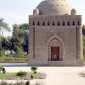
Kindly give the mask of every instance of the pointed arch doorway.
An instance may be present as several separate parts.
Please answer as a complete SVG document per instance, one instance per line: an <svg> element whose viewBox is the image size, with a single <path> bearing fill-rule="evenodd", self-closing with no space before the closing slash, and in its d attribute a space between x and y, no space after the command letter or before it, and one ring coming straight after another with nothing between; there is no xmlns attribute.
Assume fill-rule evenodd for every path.
<svg viewBox="0 0 85 85"><path fill-rule="evenodd" d="M63 56L62 58L63 54L63 50L61 42L58 40L60 39L54 38L50 40L48 47L48 60L51 61L62 61L63 60Z"/></svg>
<svg viewBox="0 0 85 85"><path fill-rule="evenodd" d="M60 47L51 47L51 61L55 61L55 60L59 61L60 57L59 59L60 55L59 56L60 52Z"/></svg>

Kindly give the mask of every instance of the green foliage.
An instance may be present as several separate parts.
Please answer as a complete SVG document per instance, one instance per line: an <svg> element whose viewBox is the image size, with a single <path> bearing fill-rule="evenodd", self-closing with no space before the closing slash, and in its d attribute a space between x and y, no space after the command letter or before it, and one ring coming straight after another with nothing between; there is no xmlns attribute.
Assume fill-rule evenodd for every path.
<svg viewBox="0 0 85 85"><path fill-rule="evenodd" d="M83 25L82 28L82 32L85 37L85 25Z"/></svg>
<svg viewBox="0 0 85 85"><path fill-rule="evenodd" d="M6 72L5 68L2 67L4 66L0 65L0 73L2 70L3 73L7 73Z"/></svg>
<svg viewBox="0 0 85 85"><path fill-rule="evenodd" d="M13 36L12 36L14 40L15 38L14 42L15 42L15 44L15 49L18 50L22 49L22 51L25 50L23 51L28 52L28 24L23 24L19 25L15 24L14 26L13 24ZM15 41L17 40L17 41L16 43ZM19 50L19 52L20 52L20 51Z"/></svg>
<svg viewBox="0 0 85 85"><path fill-rule="evenodd" d="M0 49L0 57L3 57L5 54L5 50L1 48Z"/></svg>
<svg viewBox="0 0 85 85"><path fill-rule="evenodd" d="M0 80L3 80L1 79L6 80L16 80L17 78L15 73L7 73L3 74L5 73L0 73Z"/></svg>
<svg viewBox="0 0 85 85"><path fill-rule="evenodd" d="M26 84L22 82L13 84L11 83L7 83L3 81L0 83L0 85L24 85Z"/></svg>
<svg viewBox="0 0 85 85"><path fill-rule="evenodd" d="M14 55L18 57L19 56L24 56L24 50L23 52L22 47L16 46L16 55Z"/></svg>
<svg viewBox="0 0 85 85"><path fill-rule="evenodd" d="M85 59L85 36L83 36L83 51L84 61Z"/></svg>
<svg viewBox="0 0 85 85"><path fill-rule="evenodd" d="M14 26L13 24L13 33L12 37L10 37L6 38L2 37L2 48L0 51L0 56L6 56L2 54L5 54L3 53L4 51L5 50L1 50L3 49L11 51L10 55L18 57L19 56L25 56L28 51L28 24L23 24L19 25L15 24ZM3 23L3 19L1 19L2 24ZM1 26L1 28L2 28L2 27Z"/></svg>
<svg viewBox="0 0 85 85"><path fill-rule="evenodd" d="M17 76L21 78L25 76L26 76L27 72L19 71L21 72L17 72L16 75Z"/></svg>
<svg viewBox="0 0 85 85"><path fill-rule="evenodd" d="M30 85L30 81L27 81L25 85Z"/></svg>
<svg viewBox="0 0 85 85"><path fill-rule="evenodd" d="M2 68L2 72L5 73L6 73L6 72L5 68Z"/></svg>
<svg viewBox="0 0 85 85"><path fill-rule="evenodd" d="M0 58L0 62L8 63L11 62L27 62L28 60L27 56L21 56L23 55L19 56L16 55L12 56L7 56L9 55L1 57Z"/></svg>
<svg viewBox="0 0 85 85"><path fill-rule="evenodd" d="M83 52L84 62L85 60L85 25L83 25L82 28L83 40Z"/></svg>
<svg viewBox="0 0 85 85"><path fill-rule="evenodd" d="M10 61L10 62L12 61L15 62L13 61L18 62L16 61L23 62L23 61L26 62L27 60L27 56L26 58L28 51L28 28L29 28L28 24L23 24L17 25L19 24L14 24L13 27L13 33L12 37L8 37L6 38L1 36L0 38L2 42L2 48L0 48L0 62L6 62L4 61L8 62ZM3 21L5 20L4 19L0 19L0 30L4 29L9 31L10 30L7 23ZM18 58L15 58L16 57Z"/></svg>
<svg viewBox="0 0 85 85"><path fill-rule="evenodd" d="M33 71L36 71L38 68L35 66L31 67L32 72Z"/></svg>
<svg viewBox="0 0 85 85"><path fill-rule="evenodd" d="M35 79L45 79L46 78L46 74L42 73L37 73L35 74L31 72L26 72L28 73L24 72L24 74L21 70L20 72L14 73L7 73L7 71L4 75L4 73L0 73L0 80L18 80L16 79L22 80L20 79L24 80Z"/></svg>
<svg viewBox="0 0 85 85"><path fill-rule="evenodd" d="M8 48L9 44L9 38L6 38L2 36L1 38L2 44L2 49L8 50L9 46Z"/></svg>
<svg viewBox="0 0 85 85"><path fill-rule="evenodd" d="M33 73L32 75L31 73L31 79L35 78L34 77Z"/></svg>
<svg viewBox="0 0 85 85"><path fill-rule="evenodd" d="M31 69L35 75L37 73L37 69L39 69L35 66L34 66L32 67L31 68Z"/></svg>
<svg viewBox="0 0 85 85"><path fill-rule="evenodd" d="M4 30L3 29L10 31L10 29L7 23L3 21L5 20L3 19L4 18L0 19L0 30Z"/></svg>

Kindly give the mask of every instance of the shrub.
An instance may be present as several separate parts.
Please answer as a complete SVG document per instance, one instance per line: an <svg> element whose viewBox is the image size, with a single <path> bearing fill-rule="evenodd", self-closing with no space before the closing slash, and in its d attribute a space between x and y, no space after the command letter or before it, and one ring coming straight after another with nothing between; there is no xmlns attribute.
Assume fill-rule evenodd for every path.
<svg viewBox="0 0 85 85"><path fill-rule="evenodd" d="M4 66L0 65L0 73L2 70L3 73L7 73L6 72L5 68L2 67Z"/></svg>
<svg viewBox="0 0 85 85"><path fill-rule="evenodd" d="M7 73L6 72L5 68L2 68L3 73Z"/></svg>
<svg viewBox="0 0 85 85"><path fill-rule="evenodd" d="M31 69L34 73L35 75L37 73L37 69L39 69L35 66L34 66L32 67L31 68Z"/></svg>
<svg viewBox="0 0 85 85"><path fill-rule="evenodd" d="M31 75L31 79L35 78L33 77L35 76Z"/></svg>
<svg viewBox="0 0 85 85"><path fill-rule="evenodd" d="M30 85L30 82L28 81L27 80L26 85Z"/></svg>
<svg viewBox="0 0 85 85"><path fill-rule="evenodd" d="M16 75L17 76L21 78L25 76L26 76L27 72L19 71L21 72L17 72Z"/></svg>

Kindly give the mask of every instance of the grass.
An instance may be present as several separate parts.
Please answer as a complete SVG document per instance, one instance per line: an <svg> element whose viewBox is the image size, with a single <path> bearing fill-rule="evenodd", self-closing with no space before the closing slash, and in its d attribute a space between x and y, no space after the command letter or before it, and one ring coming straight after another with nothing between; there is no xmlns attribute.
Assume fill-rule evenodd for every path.
<svg viewBox="0 0 85 85"><path fill-rule="evenodd" d="M16 74L14 73L4 73L6 74L0 73L0 79L8 79L9 81L9 78L15 79L16 78Z"/></svg>
<svg viewBox="0 0 85 85"><path fill-rule="evenodd" d="M6 74L0 73L0 80L16 80L21 78L19 77L18 76L17 78L16 73L4 73ZM41 79L39 73L33 74L35 73L29 72L28 72L26 76L21 79L26 80L30 80L31 78L31 74L33 77L33 79Z"/></svg>
<svg viewBox="0 0 85 85"><path fill-rule="evenodd" d="M18 56L20 57L7 56L2 56L4 57L0 57L0 63L6 63L4 62L8 63L13 62L11 63L16 62L27 62L28 60L27 56L22 57Z"/></svg>

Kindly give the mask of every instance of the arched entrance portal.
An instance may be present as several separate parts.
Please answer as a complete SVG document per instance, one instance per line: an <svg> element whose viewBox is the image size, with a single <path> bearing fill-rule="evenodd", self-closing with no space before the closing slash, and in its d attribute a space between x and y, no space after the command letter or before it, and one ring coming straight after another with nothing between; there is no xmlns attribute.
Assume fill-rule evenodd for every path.
<svg viewBox="0 0 85 85"><path fill-rule="evenodd" d="M62 55L63 57L62 53L63 55L63 50L62 45L59 39L55 38L54 38L50 40L48 47L48 60L51 61L62 61L63 60Z"/></svg>

